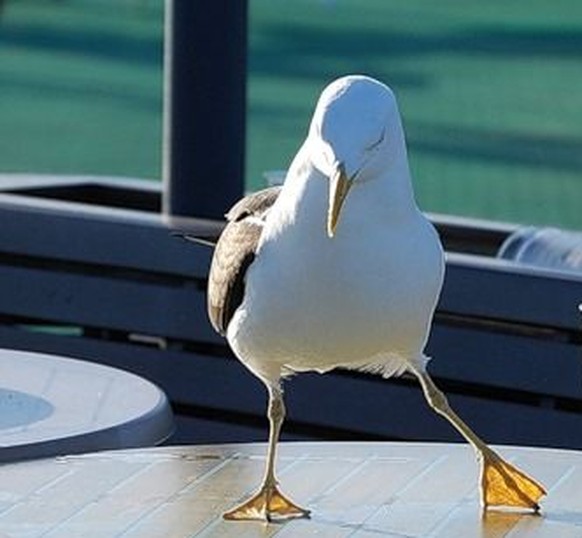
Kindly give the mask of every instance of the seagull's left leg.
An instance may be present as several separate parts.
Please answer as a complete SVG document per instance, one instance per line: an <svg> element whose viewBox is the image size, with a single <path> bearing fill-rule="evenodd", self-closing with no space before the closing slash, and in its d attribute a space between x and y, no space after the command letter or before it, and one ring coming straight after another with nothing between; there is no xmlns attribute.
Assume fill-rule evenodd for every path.
<svg viewBox="0 0 582 538"><path fill-rule="evenodd" d="M284 495L279 490L275 472L276 456L276 450L282 424L285 417L285 406L281 386L277 384L267 386L269 393L269 401L268 414L270 425L269 441L265 473L262 484L259 489L249 500L222 515L226 520L262 520L267 521L306 517L309 517L310 512L296 505Z"/></svg>
<svg viewBox="0 0 582 538"><path fill-rule="evenodd" d="M481 502L484 508L491 506L502 506L532 509L535 513L539 511L538 501L546 492L543 486L520 470L503 459L483 442L461 419L449 406L446 396L440 391L426 371L414 371L420 382L429 405L439 414L445 417L465 438L475 449L481 463L480 487L481 491Z"/></svg>

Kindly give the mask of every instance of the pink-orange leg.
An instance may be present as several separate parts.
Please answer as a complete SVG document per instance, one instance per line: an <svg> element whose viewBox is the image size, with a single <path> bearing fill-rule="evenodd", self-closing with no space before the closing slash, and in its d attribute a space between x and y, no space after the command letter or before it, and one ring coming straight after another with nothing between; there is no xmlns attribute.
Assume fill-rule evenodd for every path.
<svg viewBox="0 0 582 538"><path fill-rule="evenodd" d="M522 471L506 461L489 447L470 429L450 407L446 397L436 386L429 375L423 371L416 372L429 405L439 414L447 419L465 438L475 449L481 464L480 486L481 502L484 508L495 507L509 507L530 509L537 513L540 508L538 502L546 493L544 487Z"/></svg>
<svg viewBox="0 0 582 538"><path fill-rule="evenodd" d="M270 424L269 441L264 479L258 491L249 499L222 515L226 520L257 520L270 521L309 517L309 511L300 507L294 503L279 490L275 472L276 450L280 432L285 416L285 409L282 392L279 386L269 386L269 400L268 415Z"/></svg>

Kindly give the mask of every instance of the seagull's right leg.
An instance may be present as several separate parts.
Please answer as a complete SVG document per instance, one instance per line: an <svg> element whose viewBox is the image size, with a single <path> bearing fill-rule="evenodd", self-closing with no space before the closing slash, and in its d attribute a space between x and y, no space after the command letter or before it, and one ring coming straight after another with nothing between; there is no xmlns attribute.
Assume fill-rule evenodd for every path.
<svg viewBox="0 0 582 538"><path fill-rule="evenodd" d="M484 508L491 506L502 506L532 509L535 513L539 511L538 501L546 492L543 486L520 470L506 461L486 445L449 406L446 396L440 391L426 371L415 371L423 389L426 398L431 408L450 422L476 450L481 463L481 501Z"/></svg>
<svg viewBox="0 0 582 538"><path fill-rule="evenodd" d="M269 441L265 473L261 487L249 500L222 515L226 520L260 520L269 521L295 518L308 517L310 512L296 505L284 495L279 490L275 472L276 458L276 450L282 424L285 417L285 408L281 386L277 382L277 385L268 385L269 399L268 414L270 425Z"/></svg>

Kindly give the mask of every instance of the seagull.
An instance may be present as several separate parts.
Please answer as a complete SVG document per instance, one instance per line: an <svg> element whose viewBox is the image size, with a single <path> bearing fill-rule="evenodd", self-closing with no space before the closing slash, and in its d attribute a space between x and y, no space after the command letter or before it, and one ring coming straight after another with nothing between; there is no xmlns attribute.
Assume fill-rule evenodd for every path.
<svg viewBox="0 0 582 538"><path fill-rule="evenodd" d="M545 493L543 486L494 452L456 414L427 371L428 357L424 351L444 274L444 253L435 229L415 204L403 129L395 96L389 87L373 78L352 74L333 81L323 91L317 103L306 139L289 167L283 186L261 190L238 201L227 214L227 223L216 244L209 273L207 303L209 318L216 331L225 336L238 359L266 386L268 397L269 438L264 477L256 494L224 514L225 520L282 520L309 516L310 512L296 504L281 491L276 475L276 449L285 414L283 380L306 371L324 373L337 368L372 372L387 378L409 372L416 376L430 407L449 421L475 449L481 469L480 478L481 503L484 508L504 506L539 511L538 501Z"/></svg>

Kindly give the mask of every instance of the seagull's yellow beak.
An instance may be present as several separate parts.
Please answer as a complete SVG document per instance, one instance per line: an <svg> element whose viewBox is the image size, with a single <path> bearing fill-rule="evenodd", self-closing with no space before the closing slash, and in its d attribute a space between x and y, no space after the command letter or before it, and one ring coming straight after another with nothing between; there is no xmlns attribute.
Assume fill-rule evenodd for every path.
<svg viewBox="0 0 582 538"><path fill-rule="evenodd" d="M339 219L340 213L352 183L347 176L345 170L344 164L340 162L329 181L329 201L327 223L327 233L329 238L333 238Z"/></svg>

